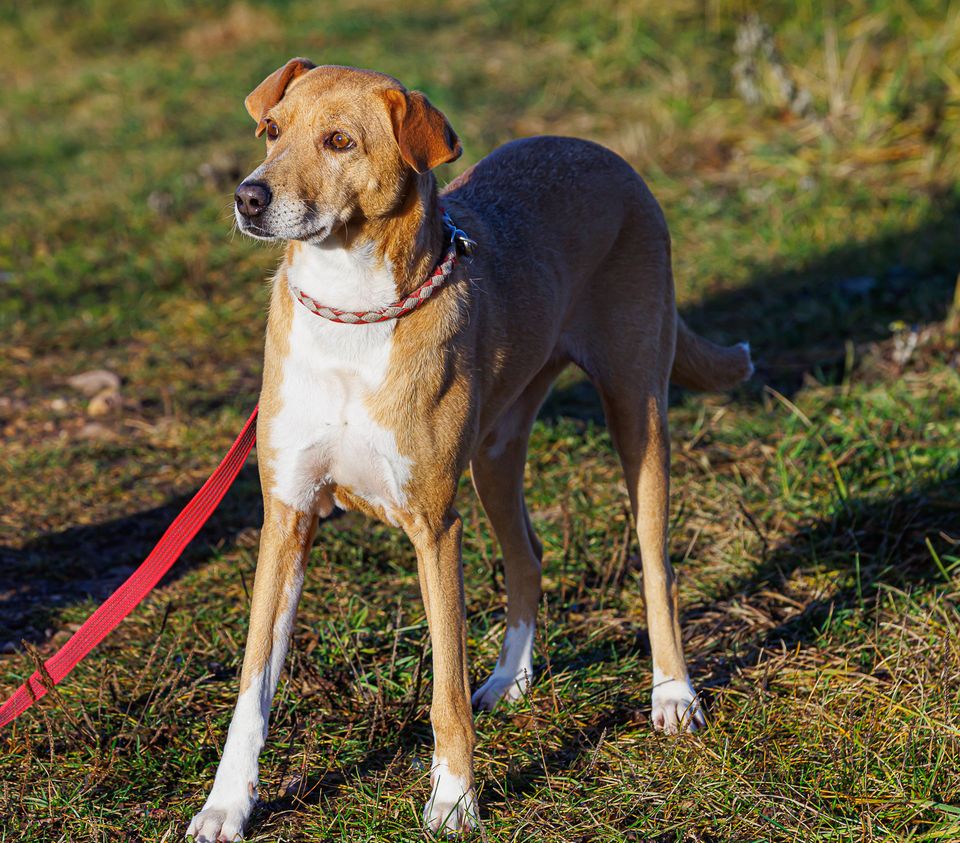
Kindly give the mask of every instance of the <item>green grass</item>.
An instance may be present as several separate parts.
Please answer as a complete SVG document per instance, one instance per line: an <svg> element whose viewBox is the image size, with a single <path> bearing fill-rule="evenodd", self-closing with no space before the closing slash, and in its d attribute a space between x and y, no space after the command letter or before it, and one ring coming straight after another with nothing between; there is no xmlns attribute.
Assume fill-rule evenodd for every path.
<svg viewBox="0 0 960 843"><path fill-rule="evenodd" d="M290 4L18 0L0 10L0 168L5 173L0 259L0 688L9 693L33 668L21 639L47 656L139 560L222 454L258 394L267 278L279 253L231 234L230 193L262 152L241 100L261 78L292 55L379 68L427 91L463 137L466 154L440 174L446 181L508 138L542 132L587 136L617 149L646 176L671 222L680 307L693 326L717 339L752 340L759 376L733 396L675 396L671 553L680 576L690 673L707 698L711 729L676 741L653 733L649 721L650 666L637 554L616 459L590 386L565 373L533 432L528 499L547 552L536 687L514 708L478 717L477 769L486 838L491 841L960 840L960 382L953 297L960 212L960 10L936 2L752 3L621 0L601 8L570 0ZM257 475L252 466L167 581L51 695L0 737L0 841L177 840L209 788L235 697L259 527ZM326 523L315 547L289 665L279 687L252 840L417 840L429 760L429 651L412 550L398 532L351 515ZM467 481L461 495L473 679L482 679L496 657L504 616L498 550ZM801 117L790 112L767 65L758 66L759 102L745 103L732 77L738 22L756 7L773 30L782 63L813 104ZM91 428L84 399L65 384L69 375L102 365L122 375L124 406Z"/></svg>

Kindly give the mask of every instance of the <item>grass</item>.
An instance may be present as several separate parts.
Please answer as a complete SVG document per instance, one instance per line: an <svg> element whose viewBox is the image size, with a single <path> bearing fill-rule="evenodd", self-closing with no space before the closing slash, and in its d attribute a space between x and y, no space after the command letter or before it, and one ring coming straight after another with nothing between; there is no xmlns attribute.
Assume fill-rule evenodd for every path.
<svg viewBox="0 0 960 843"><path fill-rule="evenodd" d="M776 38L773 58L755 62L755 101L747 102L734 77L736 35L753 3L620 0L599 9L569 0L290 4L32 0L0 10L0 125L6 213L0 228L0 688L10 692L33 668L31 651L47 656L139 560L223 452L257 396L270 249L231 236L230 192L261 154L241 100L261 78L292 55L379 68L425 90L449 115L467 150L444 180L511 137L545 131L591 137L621 151L647 178L671 221L680 306L689 322L716 339L751 339L759 376L734 396L675 396L671 554L679 571L691 673L707 699L711 729L676 741L654 734L648 721L651 674L637 559L615 456L591 390L574 372L564 375L533 433L527 493L547 559L535 689L514 708L479 717L477 763L486 838L491 841L954 840L960 838L960 471L960 381L952 297L957 267L960 8L932 2L770 3L757 7ZM0 841L174 840L210 785L236 692L259 523L256 472L250 465L222 508L162 586L48 698L0 736ZM397 532L351 515L328 522L318 540L261 770L261 796L251 840L417 840L430 756L428 645L412 550ZM504 617L497 549L468 482L462 493L472 676L479 681L495 659ZM123 377L123 407L97 420L65 379L98 366ZM811 105L797 114L776 81L783 68Z"/></svg>

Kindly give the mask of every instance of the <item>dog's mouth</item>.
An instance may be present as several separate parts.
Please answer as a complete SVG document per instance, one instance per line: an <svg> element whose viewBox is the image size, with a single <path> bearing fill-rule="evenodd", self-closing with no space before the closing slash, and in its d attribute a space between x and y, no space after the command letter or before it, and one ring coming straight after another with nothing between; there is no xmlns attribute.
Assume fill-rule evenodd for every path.
<svg viewBox="0 0 960 843"><path fill-rule="evenodd" d="M312 220L305 220L301 230L277 232L257 218L249 218L236 214L237 226L242 233L256 239L267 241L284 240L296 240L317 245L325 241L331 233L331 224L322 224L308 229L307 224Z"/></svg>
<svg viewBox="0 0 960 843"><path fill-rule="evenodd" d="M264 228L258 222L243 218L238 218L238 227L241 232L256 239L265 240L273 240L278 239L278 236Z"/></svg>
<svg viewBox="0 0 960 843"><path fill-rule="evenodd" d="M330 236L331 230L330 226L322 226L311 233L297 237L298 240L316 245L323 243Z"/></svg>

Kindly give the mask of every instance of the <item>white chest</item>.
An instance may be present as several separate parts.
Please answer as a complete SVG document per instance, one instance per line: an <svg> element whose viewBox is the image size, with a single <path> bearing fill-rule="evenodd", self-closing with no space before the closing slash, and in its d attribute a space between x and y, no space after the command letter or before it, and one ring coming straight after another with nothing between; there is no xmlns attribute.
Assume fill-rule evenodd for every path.
<svg viewBox="0 0 960 843"><path fill-rule="evenodd" d="M287 357L283 360L279 410L269 424L267 434L275 457L273 494L292 507L306 512L319 504L327 487L339 485L389 513L405 505L405 487L411 472L411 461L398 452L395 434L372 419L368 408L370 397L382 388L387 374L395 325L393 321L369 325L338 324L318 317L294 302ZM325 250L309 247L300 250L288 270L294 284L315 298L340 309L361 309L384 304L394 299L394 283L388 268L375 270L365 255L356 256L341 250Z"/></svg>

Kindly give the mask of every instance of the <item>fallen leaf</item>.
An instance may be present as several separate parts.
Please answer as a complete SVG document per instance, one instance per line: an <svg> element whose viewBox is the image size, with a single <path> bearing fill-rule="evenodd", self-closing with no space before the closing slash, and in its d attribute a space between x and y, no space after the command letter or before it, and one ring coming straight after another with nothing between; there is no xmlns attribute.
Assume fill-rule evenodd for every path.
<svg viewBox="0 0 960 843"><path fill-rule="evenodd" d="M68 385L89 397L94 396L106 390L118 391L121 385L120 377L107 369L95 369L78 374L68 379Z"/></svg>

